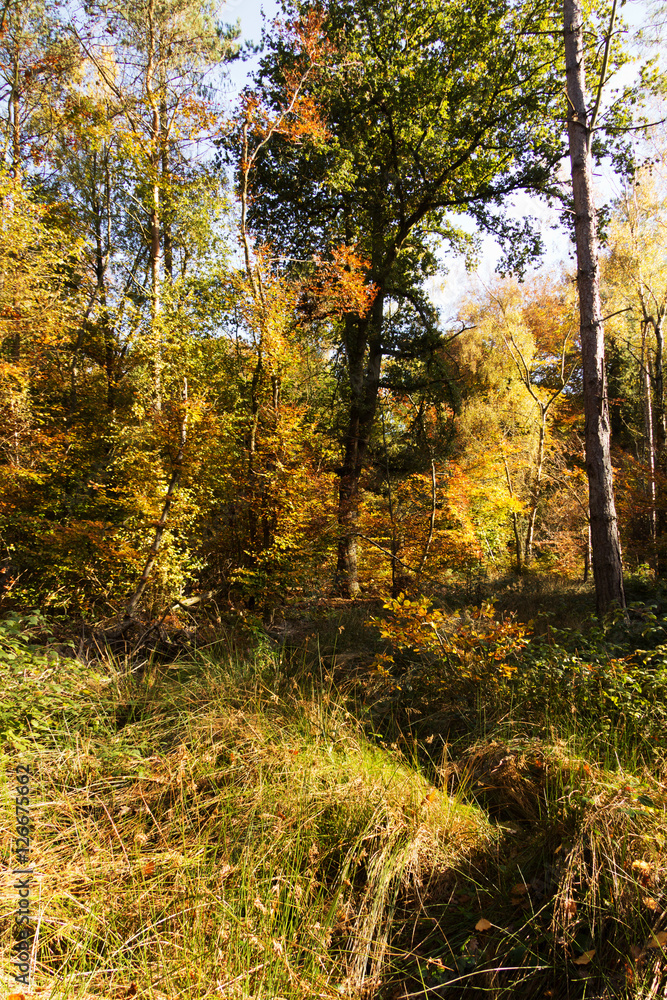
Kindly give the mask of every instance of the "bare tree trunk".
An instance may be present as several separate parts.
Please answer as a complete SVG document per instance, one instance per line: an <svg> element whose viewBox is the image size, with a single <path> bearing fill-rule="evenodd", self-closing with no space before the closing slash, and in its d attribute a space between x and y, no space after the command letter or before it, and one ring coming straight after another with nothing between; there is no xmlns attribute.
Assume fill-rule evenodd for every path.
<svg viewBox="0 0 667 1000"><path fill-rule="evenodd" d="M564 0L564 27L568 129L574 202L584 397L586 462L589 490L593 571L595 584L597 613L602 616L615 604L625 608L621 550L614 499L610 444L610 426L604 355L604 334L600 306L597 222L593 191L590 140L596 111L588 120L586 99L583 40L583 16L580 0ZM604 55L601 83L606 72L607 54Z"/></svg>
<svg viewBox="0 0 667 1000"><path fill-rule="evenodd" d="M154 356L153 362L154 396L154 404L159 413L162 408L162 398L163 348L160 324L162 280L161 210L160 177L162 134L160 104L154 86L158 68L158 49L155 22L155 0L150 0L147 9L148 31L148 46L145 82L146 96L151 107L152 117L150 132L150 151L149 160L151 180L151 198L149 216L149 224L151 287L151 328Z"/></svg>
<svg viewBox="0 0 667 1000"><path fill-rule="evenodd" d="M517 574L521 575L523 571L523 550L519 528L517 513L513 510L512 515L512 522L515 541L516 567ZM511 499L514 499L514 493L508 463L506 458L503 454L504 465L509 494Z"/></svg>
<svg viewBox="0 0 667 1000"><path fill-rule="evenodd" d="M11 98L12 118L12 142L13 166L18 175L21 168L20 122L20 95L19 62L19 55L17 50L15 61Z"/></svg>
<svg viewBox="0 0 667 1000"><path fill-rule="evenodd" d="M658 465L663 465L667 449L667 425L665 416L663 360L664 350L664 335L663 331L664 313L664 307L658 311L654 324L656 347L654 379L655 418L656 432L655 448Z"/></svg>
<svg viewBox="0 0 667 1000"><path fill-rule="evenodd" d="M546 425L548 408L544 404L540 404L540 410L541 418L535 476L531 492L531 508L529 516L525 545L525 566L530 566L532 561L535 527L539 503L541 496L541 491L546 433Z"/></svg>
<svg viewBox="0 0 667 1000"><path fill-rule="evenodd" d="M160 234L160 189L157 177L157 166L155 166L156 174L152 187L152 202L150 216L150 255L151 277L151 322L155 353L154 366L154 390L155 404L158 411L162 410L162 337L160 329L162 261ZM159 129L159 124L156 120L154 128Z"/></svg>
<svg viewBox="0 0 667 1000"><path fill-rule="evenodd" d="M588 580L592 559L591 528L589 518L587 525L585 559L584 564L583 581L585 584Z"/></svg>
<svg viewBox="0 0 667 1000"><path fill-rule="evenodd" d="M653 417L651 397L651 382L648 353L646 345L646 330L644 326L642 340L641 373L645 407L645 455L649 474L648 489L650 501L649 522L653 568L656 581L658 577L657 530L656 495L655 450L653 427Z"/></svg>
<svg viewBox="0 0 667 1000"><path fill-rule="evenodd" d="M164 272L169 285L173 284L173 251L171 213L171 203L168 130L168 116L166 99L163 93L160 105L161 129L161 171L163 207L162 205Z"/></svg>
<svg viewBox="0 0 667 1000"><path fill-rule="evenodd" d="M386 462L386 478L388 493L388 502L391 531L391 549L392 598L397 598L407 587L409 580L404 573L402 565L402 558L405 539L400 527L396 522L386 437L386 428L384 411L381 407L381 416L384 454Z"/></svg>

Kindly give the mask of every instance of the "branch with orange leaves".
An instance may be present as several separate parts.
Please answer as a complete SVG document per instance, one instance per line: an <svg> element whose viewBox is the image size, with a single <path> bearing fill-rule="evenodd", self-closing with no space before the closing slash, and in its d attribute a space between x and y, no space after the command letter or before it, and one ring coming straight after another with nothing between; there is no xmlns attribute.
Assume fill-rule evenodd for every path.
<svg viewBox="0 0 667 1000"><path fill-rule="evenodd" d="M253 268L253 257L247 225L247 214L250 189L250 175L262 150L274 136L281 135L298 144L305 136L326 139L328 131L315 101L303 92L307 83L325 63L326 57L331 54L331 44L321 36L323 16L318 12L311 10L301 22L286 25L282 30L293 32L300 47L302 58L294 69L285 75L285 101L278 114L272 117L264 110L256 93L246 90L242 96L240 182L241 219L240 232L244 253L246 273L257 303L264 303L261 272L256 262ZM251 151L251 136L255 132L257 141Z"/></svg>

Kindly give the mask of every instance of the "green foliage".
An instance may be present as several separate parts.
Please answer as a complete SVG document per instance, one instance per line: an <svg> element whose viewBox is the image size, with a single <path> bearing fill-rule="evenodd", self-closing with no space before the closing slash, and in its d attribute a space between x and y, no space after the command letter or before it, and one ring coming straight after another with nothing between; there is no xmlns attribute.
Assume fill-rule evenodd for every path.
<svg viewBox="0 0 667 1000"><path fill-rule="evenodd" d="M2 688L0 692L0 745L5 750L25 748L59 731L68 732L80 730L82 726L95 730L101 723L99 707L94 708L87 702L100 688L101 677L75 656L72 644L55 644L49 622L38 610L28 614L12 613L0 620L0 667L2 671Z"/></svg>
<svg viewBox="0 0 667 1000"><path fill-rule="evenodd" d="M633 605L630 625L620 616L601 625L593 618L582 631L547 626L546 634L536 634L532 627L518 624L512 615L495 615L492 604L466 610L458 615L434 609L426 598L409 601L403 596L384 605L389 614L383 619L373 619L390 648L375 658L379 684L399 706L418 708L420 712L438 711L452 699L474 715L481 704L490 720L510 706L529 723L566 732L575 731L587 742L588 751L607 759L611 747L634 747L634 751L648 760L661 757L667 736L667 617L658 614L652 605Z"/></svg>

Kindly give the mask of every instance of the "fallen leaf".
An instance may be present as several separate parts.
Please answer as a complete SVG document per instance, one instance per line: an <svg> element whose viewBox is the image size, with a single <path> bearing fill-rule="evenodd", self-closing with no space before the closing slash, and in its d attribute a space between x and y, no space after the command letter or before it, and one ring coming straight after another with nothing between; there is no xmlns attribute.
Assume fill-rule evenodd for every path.
<svg viewBox="0 0 667 1000"><path fill-rule="evenodd" d="M574 964L579 965L586 965L590 963L595 954L595 949L586 952L577 958L573 960Z"/></svg>
<svg viewBox="0 0 667 1000"><path fill-rule="evenodd" d="M635 870L639 883L645 886L649 883L652 871L652 867L651 864L645 861L632 861L632 868Z"/></svg>
<svg viewBox="0 0 667 1000"><path fill-rule="evenodd" d="M512 895L522 895L528 892L529 887L524 883L519 883L513 887L511 891Z"/></svg>
<svg viewBox="0 0 667 1000"><path fill-rule="evenodd" d="M649 897L643 897L643 901L647 908L654 911L659 908L658 903L653 898Z"/></svg>
<svg viewBox="0 0 667 1000"><path fill-rule="evenodd" d="M667 931L662 931L652 935L647 945L648 948L663 948L666 943L667 945Z"/></svg>
<svg viewBox="0 0 667 1000"><path fill-rule="evenodd" d="M475 926L475 930L480 931L484 931L489 930L493 926L491 922L485 918L480 918Z"/></svg>
<svg viewBox="0 0 667 1000"><path fill-rule="evenodd" d="M154 861L149 861L142 869L142 874L145 876L150 876L154 874L156 866Z"/></svg>
<svg viewBox="0 0 667 1000"><path fill-rule="evenodd" d="M10 994L7 999L8 1000L26 1000L26 999L25 995L21 993L22 994Z"/></svg>

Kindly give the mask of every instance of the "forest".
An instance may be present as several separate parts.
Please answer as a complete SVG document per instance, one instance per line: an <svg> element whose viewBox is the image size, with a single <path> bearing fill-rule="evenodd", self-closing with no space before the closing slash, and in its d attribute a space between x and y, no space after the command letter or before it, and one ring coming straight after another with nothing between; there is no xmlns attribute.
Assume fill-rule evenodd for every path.
<svg viewBox="0 0 667 1000"><path fill-rule="evenodd" d="M643 0L287 0L253 46L213 0L2 0L0 12L0 782L0 985L10 1000L410 998L649 1000L667 995L667 411L663 373L667 303L667 128L662 12ZM254 66L241 92L230 93L230 71L245 61ZM546 225L559 232L570 255L547 254ZM482 258L493 243L497 265L491 278Z"/></svg>

